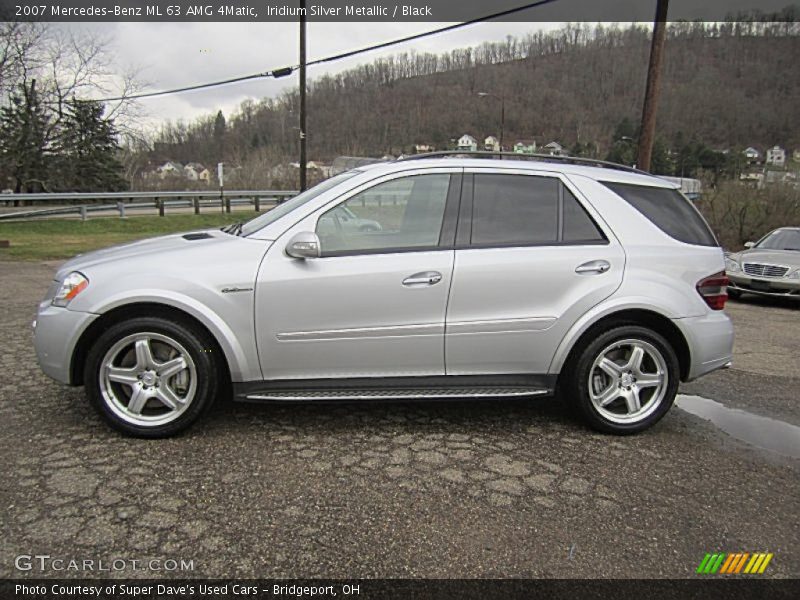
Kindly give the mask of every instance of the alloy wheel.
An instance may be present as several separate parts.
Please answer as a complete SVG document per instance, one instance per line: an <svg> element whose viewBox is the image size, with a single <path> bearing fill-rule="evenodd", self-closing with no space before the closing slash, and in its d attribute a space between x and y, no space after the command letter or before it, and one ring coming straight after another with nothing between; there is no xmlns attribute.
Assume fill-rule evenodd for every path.
<svg viewBox="0 0 800 600"><path fill-rule="evenodd" d="M119 417L129 423L151 427L166 424L178 418L188 407L194 398L197 388L197 370L191 355L179 342L165 335L152 332L144 332L126 336L113 344L102 360L99 376L100 391L108 407Z"/></svg>
<svg viewBox="0 0 800 600"><path fill-rule="evenodd" d="M624 339L613 343L599 353L590 370L588 387L592 404L597 412L606 420L620 424L629 424L643 420L653 413L662 402L667 392L669 381L666 360L660 351L651 343L638 339Z"/></svg>

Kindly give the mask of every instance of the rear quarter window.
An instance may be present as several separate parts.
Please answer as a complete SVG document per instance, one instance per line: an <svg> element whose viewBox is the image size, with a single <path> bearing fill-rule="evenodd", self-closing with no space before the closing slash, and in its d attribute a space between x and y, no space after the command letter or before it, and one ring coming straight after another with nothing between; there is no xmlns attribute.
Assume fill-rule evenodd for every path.
<svg viewBox="0 0 800 600"><path fill-rule="evenodd" d="M655 225L669 236L677 240L688 244L706 246L715 246L719 245L713 233L704 219L694 205L678 191L673 189L601 181L602 184L613 191L646 217Z"/></svg>

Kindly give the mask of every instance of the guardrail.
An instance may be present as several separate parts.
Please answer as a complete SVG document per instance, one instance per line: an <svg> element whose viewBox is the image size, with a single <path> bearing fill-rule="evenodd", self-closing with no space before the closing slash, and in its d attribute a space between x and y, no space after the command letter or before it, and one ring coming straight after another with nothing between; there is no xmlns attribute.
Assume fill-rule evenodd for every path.
<svg viewBox="0 0 800 600"><path fill-rule="evenodd" d="M279 204L298 193L290 190L226 190L221 193L217 191L168 191L144 192L75 193L0 194L0 204L17 206L39 204L58 204L59 206L0 214L0 220L24 220L45 217L78 215L84 221L91 212L117 211L120 217L125 217L128 210L135 210L157 209L159 216L164 216L168 208L193 208L195 214L200 214L202 208L211 208L216 207L230 213L232 205L248 204L254 206L255 211L260 212L263 204Z"/></svg>

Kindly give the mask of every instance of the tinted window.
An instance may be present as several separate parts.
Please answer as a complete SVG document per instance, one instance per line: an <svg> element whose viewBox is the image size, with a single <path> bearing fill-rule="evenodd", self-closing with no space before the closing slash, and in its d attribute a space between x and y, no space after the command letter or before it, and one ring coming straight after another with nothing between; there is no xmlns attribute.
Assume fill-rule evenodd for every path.
<svg viewBox="0 0 800 600"><path fill-rule="evenodd" d="M563 198L563 241L568 242L592 242L605 241L606 239L604 235L585 210L568 189L562 186Z"/></svg>
<svg viewBox="0 0 800 600"><path fill-rule="evenodd" d="M489 244L520 245L554 243L558 237L558 188L560 181L554 178L513 175L491 174L475 174L474 179L474 194L471 243L476 245Z"/></svg>
<svg viewBox="0 0 800 600"><path fill-rule="evenodd" d="M668 235L679 241L690 244L708 246L717 246L718 244L713 234L703 218L691 202L676 190L672 189L606 182L600 182L624 199Z"/></svg>
<svg viewBox="0 0 800 600"><path fill-rule="evenodd" d="M323 214L318 221L315 233L319 236L323 255L337 255L353 253L394 251L407 249L433 247L438 246L451 175L445 174L432 174L400 178L379 184L352 197Z"/></svg>

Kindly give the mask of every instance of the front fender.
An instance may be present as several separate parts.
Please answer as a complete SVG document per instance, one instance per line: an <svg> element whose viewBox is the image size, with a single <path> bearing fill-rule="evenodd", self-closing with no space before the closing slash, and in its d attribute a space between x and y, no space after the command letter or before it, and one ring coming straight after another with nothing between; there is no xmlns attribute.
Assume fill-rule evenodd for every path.
<svg viewBox="0 0 800 600"><path fill-rule="evenodd" d="M115 309L128 305L147 303L159 304L180 310L195 318L208 329L220 346L226 358L233 382L262 379L255 346L253 323L253 291L222 295L220 291L184 283L185 292L181 292L159 288L125 288L125 292L106 295L94 293L93 297L103 298L82 308L70 306L71 310L79 310L96 314L103 314Z"/></svg>

